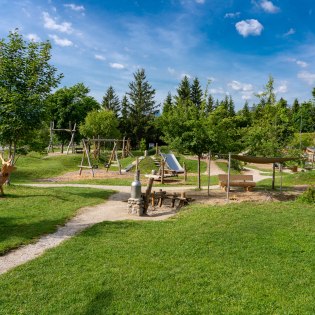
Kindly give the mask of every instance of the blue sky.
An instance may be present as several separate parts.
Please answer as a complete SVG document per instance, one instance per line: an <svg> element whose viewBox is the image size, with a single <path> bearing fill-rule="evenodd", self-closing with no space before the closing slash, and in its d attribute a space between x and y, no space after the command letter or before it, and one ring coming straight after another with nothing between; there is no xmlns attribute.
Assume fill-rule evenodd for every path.
<svg viewBox="0 0 315 315"><path fill-rule="evenodd" d="M226 94L232 95L237 109L241 109L246 99L251 104L258 100L253 94L261 92L270 75L274 76L277 96L287 99L290 105L296 97L301 101L306 101L312 98L311 92L315 85L315 1L311 0L175 0L110 0L99 1L13 0L0 0L0 38L6 38L10 30L18 28L23 35L30 40L41 41L50 40L53 46L52 55L52 62L65 76L61 83L60 87L73 85L81 81L91 89L90 94L100 102L107 88L112 85L121 98L128 89L128 84L133 78L132 74L139 68L144 68L150 83L156 90L156 101L161 104L170 90L173 95L184 74L191 78L198 77L203 87L211 80L209 89L215 98L222 99Z"/></svg>

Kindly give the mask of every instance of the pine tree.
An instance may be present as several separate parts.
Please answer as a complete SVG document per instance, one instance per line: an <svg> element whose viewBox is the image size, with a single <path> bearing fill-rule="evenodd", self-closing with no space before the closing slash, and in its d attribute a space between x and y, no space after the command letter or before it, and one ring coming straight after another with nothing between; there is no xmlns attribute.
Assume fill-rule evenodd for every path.
<svg viewBox="0 0 315 315"><path fill-rule="evenodd" d="M229 96L228 103L228 113L230 117L235 116L235 111L234 102L231 96Z"/></svg>
<svg viewBox="0 0 315 315"><path fill-rule="evenodd" d="M107 89L106 93L103 98L102 105L103 108L108 110L112 110L115 114L117 117L121 107L120 109L120 104L119 99L115 92L114 88L111 86Z"/></svg>
<svg viewBox="0 0 315 315"><path fill-rule="evenodd" d="M300 109L300 105L298 99L295 99L292 106L292 114L294 114L298 113Z"/></svg>
<svg viewBox="0 0 315 315"><path fill-rule="evenodd" d="M207 99L205 110L206 115L209 115L215 108L214 100L212 95L210 94Z"/></svg>
<svg viewBox="0 0 315 315"><path fill-rule="evenodd" d="M131 134L130 132L129 121L129 102L126 94L124 96L121 102L121 116L119 122L119 129L122 135L126 137L130 138Z"/></svg>
<svg viewBox="0 0 315 315"><path fill-rule="evenodd" d="M180 100L184 102L184 103L188 103L190 101L191 93L191 89L189 80L187 76L184 76L184 77L179 85L178 89L177 90L177 95L175 98L177 102Z"/></svg>
<svg viewBox="0 0 315 315"><path fill-rule="evenodd" d="M172 96L170 92L169 92L163 104L163 114L166 113L168 113L171 109L173 105L172 98Z"/></svg>
<svg viewBox="0 0 315 315"><path fill-rule="evenodd" d="M129 91L127 94L129 97L129 116L130 126L132 134L132 139L134 143L139 144L142 138L147 139L149 138L149 130L154 119L156 111L156 106L154 98L155 94L155 89L148 83L144 69L140 69L134 73L134 81L129 83Z"/></svg>
<svg viewBox="0 0 315 315"><path fill-rule="evenodd" d="M199 111L201 109L202 99L203 94L202 91L198 78L195 78L191 87L191 91L190 96L192 102L196 107Z"/></svg>

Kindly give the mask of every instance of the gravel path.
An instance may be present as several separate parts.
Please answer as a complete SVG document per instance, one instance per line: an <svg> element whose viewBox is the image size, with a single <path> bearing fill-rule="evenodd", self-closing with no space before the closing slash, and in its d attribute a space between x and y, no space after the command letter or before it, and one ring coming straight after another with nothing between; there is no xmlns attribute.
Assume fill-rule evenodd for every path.
<svg viewBox="0 0 315 315"><path fill-rule="evenodd" d="M107 201L96 206L86 207L80 209L78 214L63 226L59 227L55 233L43 236L35 243L24 246L12 251L5 255L0 257L0 275L15 267L25 263L41 255L47 250L57 246L63 241L68 239L87 228L97 223L105 221L130 220L164 220L174 215L175 211L173 210L161 212L140 217L129 215L127 211L127 206L126 202L130 196L130 186L88 185L90 184L30 184L27 186L48 187L60 187L64 186L73 187L83 187L110 190L120 190L111 196ZM255 182L267 178L271 177L260 175L259 171L254 169L248 169L245 174L252 174ZM170 192L179 192L192 190L194 188L187 187L163 187L163 190ZM211 175L216 175L224 172L211 160ZM211 189L217 189L219 186L211 186ZM207 187L203 187L205 190Z"/></svg>
<svg viewBox="0 0 315 315"><path fill-rule="evenodd" d="M120 186L94 185L70 184L31 184L27 186L48 187L60 187L64 186L77 187L85 187L109 190L120 190L118 192L109 197L107 201L98 205L80 209L77 215L66 223L66 225L59 227L55 233L43 236L35 243L24 246L12 251L5 255L0 257L0 275L15 267L27 262L39 256L49 249L58 246L62 241L66 240L87 228L97 223L105 221L132 220L164 220L174 215L176 211L166 211L139 217L128 214L126 202L130 196L130 186ZM164 187L163 190L170 191L185 191L190 190L190 188L184 187Z"/></svg>

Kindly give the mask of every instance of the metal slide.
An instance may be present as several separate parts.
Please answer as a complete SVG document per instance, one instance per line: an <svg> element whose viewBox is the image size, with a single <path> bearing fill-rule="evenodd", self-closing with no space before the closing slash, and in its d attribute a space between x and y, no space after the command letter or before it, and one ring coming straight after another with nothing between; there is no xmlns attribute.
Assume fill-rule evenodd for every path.
<svg viewBox="0 0 315 315"><path fill-rule="evenodd" d="M167 167L171 170L176 172L177 173L184 173L184 170L179 163L174 154L167 154L161 153L161 155L166 163Z"/></svg>

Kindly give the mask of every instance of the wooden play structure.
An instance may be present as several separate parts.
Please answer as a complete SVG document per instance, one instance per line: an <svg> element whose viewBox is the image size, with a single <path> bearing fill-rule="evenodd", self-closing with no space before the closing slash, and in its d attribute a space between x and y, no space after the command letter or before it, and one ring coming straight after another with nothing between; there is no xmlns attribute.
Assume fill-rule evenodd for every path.
<svg viewBox="0 0 315 315"><path fill-rule="evenodd" d="M3 186L7 181L8 180L10 175L16 168L12 165L11 166L12 160L12 158L8 159L10 160L5 161L2 155L0 153L0 159L2 163L0 175L0 196L3 196L4 194L3 190Z"/></svg>
<svg viewBox="0 0 315 315"><path fill-rule="evenodd" d="M168 154L160 153L161 158L159 161L157 158L153 158L153 159L155 163L159 168L158 172L155 174L144 175L148 178L152 178L157 181L159 181L163 184L164 183L164 179L178 176L179 173L185 173L185 169L183 168L182 168L174 154Z"/></svg>
<svg viewBox="0 0 315 315"><path fill-rule="evenodd" d="M67 132L71 134L71 137L68 145L67 148L66 154L68 154L71 147L73 153L75 152L74 143L74 139L76 131L76 122L72 128L71 122L69 122L69 127L68 129L64 129L60 128L59 129L54 127L54 121L50 122L50 140L49 145L47 151L47 153L52 152L54 152L53 139L54 141L54 133L57 132Z"/></svg>
<svg viewBox="0 0 315 315"><path fill-rule="evenodd" d="M105 152L105 145L108 144L111 146L111 151L109 157L105 163L104 162L104 166L108 172L110 166L115 164L119 170L119 174L123 173L122 172L118 154L119 144L121 147L121 158L126 158L124 157L132 156L131 149L131 143L130 139L124 139L123 140L111 139L83 139L82 142L83 151L82 156L81 163L79 166L80 169L79 174L81 175L84 168L90 169L93 177L94 177L94 169L98 168L98 166L102 149L103 144ZM93 147L93 150L90 148Z"/></svg>
<svg viewBox="0 0 315 315"><path fill-rule="evenodd" d="M228 183L228 179L230 180L229 182L229 186L232 187L243 187L245 191L251 191L254 186L255 188L256 184L253 180L253 175L230 175L230 178L228 178L228 174L220 174L218 175L220 188L226 191L227 189Z"/></svg>
<svg viewBox="0 0 315 315"><path fill-rule="evenodd" d="M181 192L180 194L175 193L169 194L161 189L157 192L153 191L152 190L154 178L150 177L148 182L147 185L145 193L143 193L141 197L144 201L144 214L146 214L150 203L152 207L156 207L157 206L162 207L163 203L167 200L170 200L171 204L171 207L174 208L178 209L185 205L187 205L194 199L186 197L186 193L185 192Z"/></svg>

